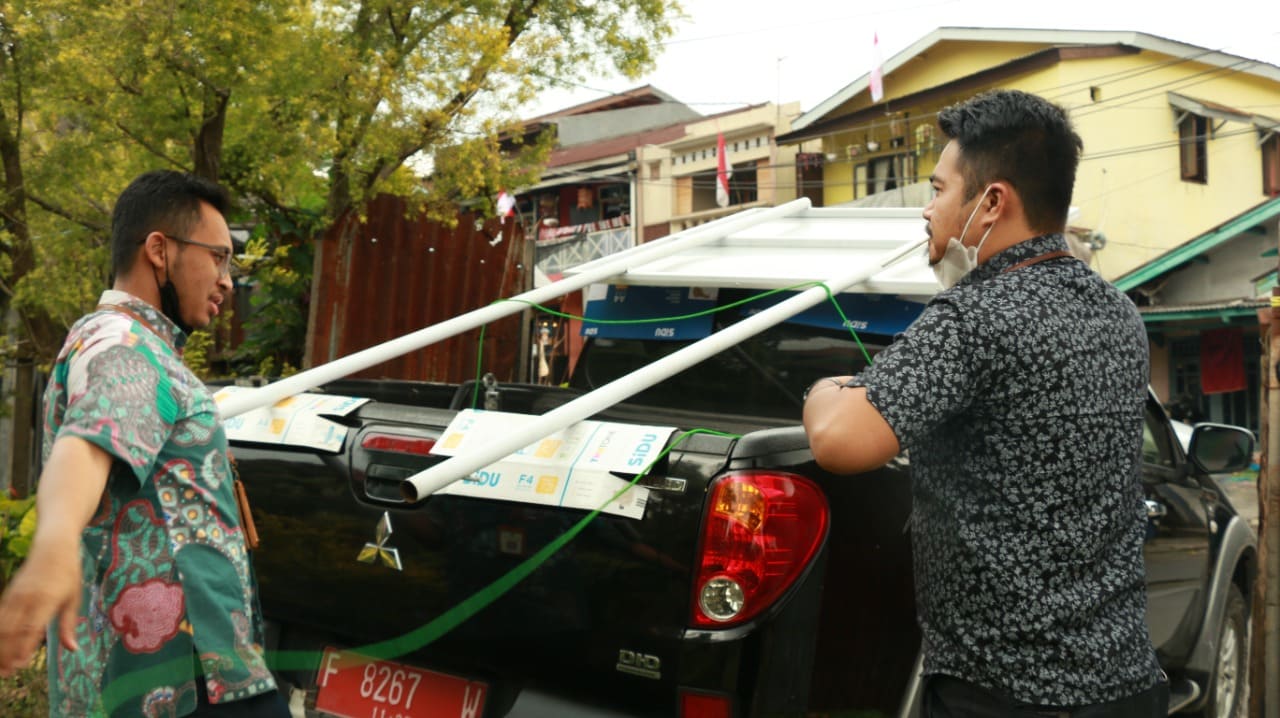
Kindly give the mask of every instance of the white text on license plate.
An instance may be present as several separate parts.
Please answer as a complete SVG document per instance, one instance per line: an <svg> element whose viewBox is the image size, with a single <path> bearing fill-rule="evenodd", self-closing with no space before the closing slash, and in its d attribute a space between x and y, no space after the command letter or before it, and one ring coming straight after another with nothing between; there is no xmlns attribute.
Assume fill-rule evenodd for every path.
<svg viewBox="0 0 1280 718"><path fill-rule="evenodd" d="M332 648L326 648L318 672L316 709L343 718L481 718L487 691L486 683L368 657Z"/></svg>

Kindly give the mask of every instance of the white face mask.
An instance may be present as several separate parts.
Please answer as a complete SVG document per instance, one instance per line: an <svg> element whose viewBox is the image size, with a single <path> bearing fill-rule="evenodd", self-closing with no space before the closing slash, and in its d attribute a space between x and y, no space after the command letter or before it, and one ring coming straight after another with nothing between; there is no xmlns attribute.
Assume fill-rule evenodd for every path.
<svg viewBox="0 0 1280 718"><path fill-rule="evenodd" d="M983 192L965 224L959 238L951 237L941 258L931 265L937 279L944 289L950 289L969 273L978 266L978 258L981 247L994 227L994 223L987 229L976 247L965 246L962 241L982 202L988 194L990 185Z"/></svg>

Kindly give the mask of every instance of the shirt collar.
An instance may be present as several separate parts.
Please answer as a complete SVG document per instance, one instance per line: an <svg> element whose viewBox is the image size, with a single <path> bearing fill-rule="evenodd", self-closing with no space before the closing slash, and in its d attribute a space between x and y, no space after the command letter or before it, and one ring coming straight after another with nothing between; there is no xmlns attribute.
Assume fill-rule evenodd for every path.
<svg viewBox="0 0 1280 718"><path fill-rule="evenodd" d="M187 340L187 335L174 324L171 320L149 303L126 292L112 289L105 290L99 300L99 305L118 306L124 307L143 319L150 329L168 343L172 345L176 351L181 352Z"/></svg>
<svg viewBox="0 0 1280 718"><path fill-rule="evenodd" d="M1069 251L1069 246L1061 233L1050 233L1029 239L1009 247L994 255L963 278L959 284L969 284L984 281L996 276L1007 269L1021 262L1055 251Z"/></svg>

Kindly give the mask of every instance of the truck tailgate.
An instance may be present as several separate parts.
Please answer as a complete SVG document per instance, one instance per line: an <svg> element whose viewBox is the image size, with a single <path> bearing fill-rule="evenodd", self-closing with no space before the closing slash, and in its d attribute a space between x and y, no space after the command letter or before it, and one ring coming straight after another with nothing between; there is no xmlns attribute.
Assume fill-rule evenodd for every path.
<svg viewBox="0 0 1280 718"><path fill-rule="evenodd" d="M707 483L724 466L732 440L709 436L693 436L642 481L652 490L642 520L600 514L571 542L503 596L438 639L415 631L492 583L577 523L588 512L439 494L411 507L398 496L398 480L440 460L419 450L438 437L452 413L417 410L414 423L365 416L349 438L345 454L328 455L242 445L235 448L263 543L255 556L267 618L308 629L333 645L353 648L404 635L406 654L395 659L491 683L495 694L513 697L523 684L543 684L624 701L636 714L670 714L690 606L692 573ZM385 513L391 529L379 546L377 528ZM372 564L356 560L368 543L375 550ZM399 442L364 442L371 435L403 437ZM423 415L440 415L424 424Z"/></svg>

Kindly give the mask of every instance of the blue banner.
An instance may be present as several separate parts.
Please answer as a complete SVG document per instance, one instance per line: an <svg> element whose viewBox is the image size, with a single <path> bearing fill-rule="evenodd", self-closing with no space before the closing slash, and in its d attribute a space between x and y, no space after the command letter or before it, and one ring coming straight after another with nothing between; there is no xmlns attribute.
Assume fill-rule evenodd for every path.
<svg viewBox="0 0 1280 718"><path fill-rule="evenodd" d="M902 332L917 318L924 308L924 304L904 300L892 295L864 294L839 294L835 297L849 323L845 326L830 301L825 301L790 318L787 322L808 326L835 329L852 329L857 332L892 336ZM744 305L741 309L745 317L755 314L794 296L794 292L783 292Z"/></svg>
<svg viewBox="0 0 1280 718"><path fill-rule="evenodd" d="M695 318L671 319L716 307L718 294L717 289L609 285L604 299L588 298L584 314L588 320L620 320L661 319L663 321L628 324L600 324L589 321L583 323L582 335L621 339L694 340L708 336L711 332L713 318L711 314Z"/></svg>
<svg viewBox="0 0 1280 718"><path fill-rule="evenodd" d="M604 299L588 298L584 315L590 320L630 320L660 318L664 321L629 324L597 324L585 321L582 331L583 336L624 339L695 340L709 336L713 326L713 315L682 319L669 319L729 304L759 293L733 289L721 292L711 289L609 285ZM789 323L829 329L852 329L856 332L891 336L902 332L919 316L925 305L889 295L861 294L838 294L837 300L849 322L846 326L830 302L824 302L790 318ZM751 316L795 296L796 292L781 292L745 304L736 310L740 317Z"/></svg>

